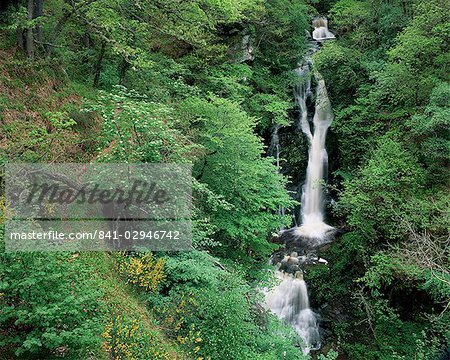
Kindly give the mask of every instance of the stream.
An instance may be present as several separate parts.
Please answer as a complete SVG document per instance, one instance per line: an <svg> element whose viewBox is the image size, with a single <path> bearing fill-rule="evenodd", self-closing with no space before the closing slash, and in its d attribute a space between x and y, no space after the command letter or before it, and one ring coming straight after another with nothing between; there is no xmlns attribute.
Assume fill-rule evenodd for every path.
<svg viewBox="0 0 450 360"><path fill-rule="evenodd" d="M294 89L294 96L299 115L297 121L297 127L308 140L308 161L306 173L306 178L302 187L300 219L296 219L295 223L300 225L287 230L281 228L278 242L285 245L271 257L271 263L276 266L275 275L278 281L278 285L269 291L265 291L265 307L271 311L281 319L292 326L302 340L302 349L304 354L320 349L321 345L319 322L319 317L310 307L307 285L303 278L305 265L327 264L326 260L319 258L316 254L317 249L333 240L336 229L325 223L324 204L324 187L327 174L328 157L325 145L327 131L334 117L324 80L320 74L314 70L311 55L319 50L321 42L336 38L329 30L326 18L320 17L313 20L314 30L312 34L311 49L295 71L299 79ZM280 166L280 155L279 126L275 126L269 153L276 158L278 170ZM314 111L308 110L307 101L314 101ZM284 214L285 209L280 209L280 214Z"/></svg>

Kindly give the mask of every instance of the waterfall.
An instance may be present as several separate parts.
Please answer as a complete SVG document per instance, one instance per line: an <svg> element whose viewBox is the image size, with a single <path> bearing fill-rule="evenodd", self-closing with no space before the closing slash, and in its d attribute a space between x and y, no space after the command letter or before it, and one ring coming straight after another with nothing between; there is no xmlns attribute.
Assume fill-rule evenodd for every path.
<svg viewBox="0 0 450 360"><path fill-rule="evenodd" d="M307 166L305 183L302 188L301 207L301 225L279 233L290 241L284 240L286 247L279 251L278 264L274 253L271 261L277 264L276 276L280 282L277 286L270 291L265 291L265 306L281 319L292 325L303 341L302 350L306 355L311 350L318 350L321 345L317 315L310 309L307 287L303 277L303 264L328 263L323 259L319 259L315 252L316 248L331 238L334 233L335 229L324 222L324 181L327 173L328 157L325 146L326 136L329 127L334 117L324 80L318 72L313 70L312 58L308 55L296 71L298 81L294 89L295 101L299 111L298 128L307 137L309 145ZM315 18L313 22L314 31L313 33L314 45L312 53L318 50L318 42L329 39L333 39L334 35L328 30L326 18ZM276 156L279 169L279 127L275 128L271 141L272 155ZM314 100L314 112L309 111L307 104Z"/></svg>
<svg viewBox="0 0 450 360"><path fill-rule="evenodd" d="M315 313L310 309L307 288L301 272L297 272L294 277L281 271L276 271L276 277L281 281L279 285L265 295L265 304L272 312L287 323L291 324L294 329L303 341L302 348L303 353L307 354L312 350L316 350L320 348L321 344L317 318Z"/></svg>
<svg viewBox="0 0 450 360"><path fill-rule="evenodd" d="M312 63L310 58L307 57L305 63L295 70L299 80L294 89L294 94L295 100L299 108L299 118L299 125L301 129L307 136L310 142L312 139L312 135L308 121L308 114L306 102L309 95L311 95L311 80L310 67Z"/></svg>
<svg viewBox="0 0 450 360"><path fill-rule="evenodd" d="M272 133L271 141L268 152L270 156L275 157L276 161L277 172L279 172L280 166L280 148L279 133L280 125L276 125Z"/></svg>
<svg viewBox="0 0 450 360"><path fill-rule="evenodd" d="M325 143L327 131L334 117L324 81L318 72L313 73L317 84L315 91L316 98L314 115L312 123L312 127L308 120L308 115L306 107L306 101L311 92L307 88L304 84L311 84L311 79L310 68L313 62L307 58L306 64L302 65L297 71L299 75L299 83L294 90L295 98L300 111L299 121L301 129L308 139L309 143L309 153L305 184L303 185L302 198L301 226L296 228L296 234L300 236L320 240L324 239L329 233L333 231L333 228L324 222L324 215L323 184L326 173L328 161L328 156L325 147Z"/></svg>
<svg viewBox="0 0 450 360"><path fill-rule="evenodd" d="M320 17L313 20L313 24L314 30L312 35L313 39L317 41L321 41L335 38L334 34L329 31L328 28L328 22L326 18Z"/></svg>
<svg viewBox="0 0 450 360"><path fill-rule="evenodd" d="M281 168L280 161L280 155L281 151L279 137L279 133L280 125L276 125L272 133L271 144L270 142L269 151L268 150L269 154L270 155L276 159L276 163L277 173L279 173ZM285 214L285 210L284 206L280 205L278 211L278 215L284 217ZM284 226L281 226L280 231L284 230Z"/></svg>

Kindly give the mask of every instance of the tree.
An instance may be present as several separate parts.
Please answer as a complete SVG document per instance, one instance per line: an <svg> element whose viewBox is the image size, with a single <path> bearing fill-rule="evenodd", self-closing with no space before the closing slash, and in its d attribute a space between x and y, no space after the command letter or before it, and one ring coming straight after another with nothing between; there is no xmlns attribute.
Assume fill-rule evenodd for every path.
<svg viewBox="0 0 450 360"><path fill-rule="evenodd" d="M431 183L446 183L449 177L448 166L450 159L450 135L448 131L450 124L450 109L449 105L450 93L450 85L446 83L442 83L434 88L430 97L429 103L425 108L423 112L413 116L406 124L408 128L408 136L413 147L420 157L420 159L427 167Z"/></svg>
<svg viewBox="0 0 450 360"><path fill-rule="evenodd" d="M2 310L0 314L0 348L7 349L14 349L16 356L30 358L34 357L50 356L60 352L66 356L84 357L91 351L96 351L100 345L101 339L100 335L102 327L100 318L101 304L98 300L102 294L87 275L92 271L67 253L50 254L30 253L26 254L2 253L0 257L0 306Z"/></svg>
<svg viewBox="0 0 450 360"><path fill-rule="evenodd" d="M223 240L229 244L255 251L266 244L266 235L270 232L276 230L286 219L281 219L275 212L279 206L288 206L292 203L284 189L284 181L281 175L277 174L270 158L262 158L263 147L260 139L253 133L256 121L245 113L238 105L228 100L212 97L209 101L197 98L189 98L182 103L178 110L178 116L186 121L186 132L190 132L195 142L203 146L203 151L196 162L194 169L194 176L201 182L206 183L213 192L222 196L233 207L230 209L204 210L211 214L212 221L221 231Z"/></svg>
<svg viewBox="0 0 450 360"><path fill-rule="evenodd" d="M347 209L347 220L350 226L364 234L374 242L400 238L404 235L404 231L398 225L400 213L412 219L411 213L415 211L414 198L423 187L425 180L425 173L416 160L395 138L395 134L389 133L378 140L376 148L371 152L368 160L361 170L359 176L346 181L344 185L344 192L339 203Z"/></svg>

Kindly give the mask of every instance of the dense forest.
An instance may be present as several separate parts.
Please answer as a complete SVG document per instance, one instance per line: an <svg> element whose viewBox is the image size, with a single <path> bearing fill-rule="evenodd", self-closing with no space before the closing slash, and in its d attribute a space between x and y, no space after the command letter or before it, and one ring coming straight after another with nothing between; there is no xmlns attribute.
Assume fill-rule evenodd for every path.
<svg viewBox="0 0 450 360"><path fill-rule="evenodd" d="M2 186L0 245L0 359L250 359L444 360L450 358L450 244L449 231L450 83L450 3L445 0L19 0L0 3L0 165L11 163L192 163L192 249L188 251L106 251L5 252L5 227L10 207ZM307 174L309 140L298 127L299 105L292 93L299 81L298 66L306 61L317 76L314 84L323 78L334 114L327 136L328 176L323 184L326 221L336 230L332 240L317 250L317 256L327 261L301 269L320 332L321 348L306 352L303 338L264 305L264 292L278 284L268 258L281 248L279 230L296 227L295 217L302 209L301 188ZM312 23L322 15L335 38L314 43ZM279 142L274 152L274 133Z"/></svg>

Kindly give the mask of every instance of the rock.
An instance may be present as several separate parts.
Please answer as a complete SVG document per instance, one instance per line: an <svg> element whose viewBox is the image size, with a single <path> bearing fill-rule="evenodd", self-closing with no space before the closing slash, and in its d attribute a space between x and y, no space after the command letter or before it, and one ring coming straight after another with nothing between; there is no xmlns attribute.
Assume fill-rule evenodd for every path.
<svg viewBox="0 0 450 360"><path fill-rule="evenodd" d="M269 238L268 241L275 244L284 244L284 240L278 235L280 234L273 234L272 237Z"/></svg>
<svg viewBox="0 0 450 360"><path fill-rule="evenodd" d="M267 326L267 313L263 305L257 302L255 303L254 304L254 310L256 317L257 324L263 328L266 328Z"/></svg>
<svg viewBox="0 0 450 360"><path fill-rule="evenodd" d="M236 63L241 63L250 61L254 61L253 48L251 42L251 38L245 29L244 31L239 32L233 31L230 34L230 38L229 55L232 61Z"/></svg>
<svg viewBox="0 0 450 360"><path fill-rule="evenodd" d="M310 262L315 262L319 260L319 258L315 252L311 252L313 253L308 253L307 256L307 260Z"/></svg>
<svg viewBox="0 0 450 360"><path fill-rule="evenodd" d="M318 249L332 242L335 238L331 235L327 238L321 240L299 236L295 227L290 229L280 232L275 242L285 244L286 248L293 249L291 248L314 249Z"/></svg>

